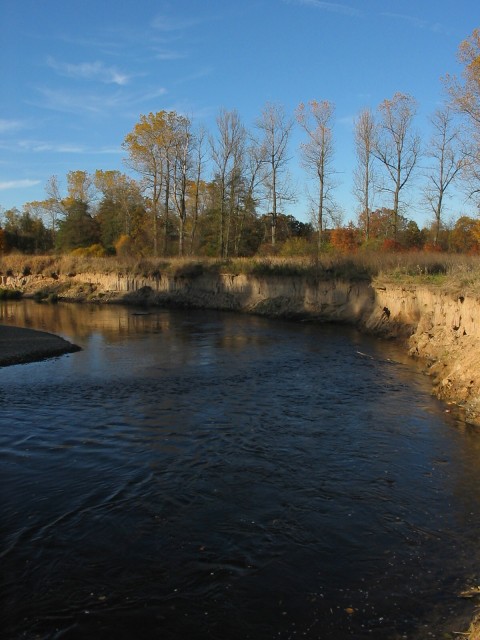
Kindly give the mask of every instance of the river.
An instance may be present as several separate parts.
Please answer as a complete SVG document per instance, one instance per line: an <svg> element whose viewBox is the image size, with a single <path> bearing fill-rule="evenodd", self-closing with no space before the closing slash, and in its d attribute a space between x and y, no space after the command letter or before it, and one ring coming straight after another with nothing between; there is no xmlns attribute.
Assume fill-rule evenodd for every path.
<svg viewBox="0 0 480 640"><path fill-rule="evenodd" d="M54 332L81 346L83 351L54 359L0 369L1 624L4 639L142 639L205 638L222 640L307 638L336 639L454 638L473 612L474 602L457 597L460 591L480 581L480 433L431 396L429 378L393 344L362 336L351 328L276 320L211 311L145 310L119 306L41 305L26 301L0 303L0 322Z"/></svg>

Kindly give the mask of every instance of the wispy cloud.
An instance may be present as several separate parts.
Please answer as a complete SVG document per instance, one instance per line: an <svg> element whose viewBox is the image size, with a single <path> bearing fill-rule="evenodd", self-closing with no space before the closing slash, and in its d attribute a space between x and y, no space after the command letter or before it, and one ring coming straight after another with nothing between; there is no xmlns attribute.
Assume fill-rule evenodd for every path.
<svg viewBox="0 0 480 640"><path fill-rule="evenodd" d="M198 18L174 18L163 15L158 15L152 20L151 24L152 28L159 31L168 32L180 31L194 27L201 23L203 21Z"/></svg>
<svg viewBox="0 0 480 640"><path fill-rule="evenodd" d="M21 188L27 188L31 187L36 186L42 182L40 180L24 179L19 179L21 180L0 181L0 190L5 190Z"/></svg>
<svg viewBox="0 0 480 640"><path fill-rule="evenodd" d="M21 129L25 126L21 121L15 120L0 119L0 133L8 133L17 131Z"/></svg>
<svg viewBox="0 0 480 640"><path fill-rule="evenodd" d="M161 51L156 53L154 57L158 60L163 61L170 61L183 59L187 58L187 54L182 52L174 51Z"/></svg>
<svg viewBox="0 0 480 640"><path fill-rule="evenodd" d="M111 94L89 93L78 91L70 91L63 89L52 89L45 87L39 87L40 101L31 103L44 108L65 113L85 113L93 115L107 115L113 111L118 111L164 96L168 91L162 87L151 88L135 92L127 92L120 90Z"/></svg>
<svg viewBox="0 0 480 640"><path fill-rule="evenodd" d="M123 86L129 83L131 76L125 73L120 72L114 67L106 66L102 61L88 62L84 62L76 64L58 61L52 57L48 57L47 62L48 66L53 69L62 76L78 79L97 81L108 84L114 84Z"/></svg>
<svg viewBox="0 0 480 640"><path fill-rule="evenodd" d="M65 143L56 144L47 142L32 140L22 140L18 142L18 146L21 150L28 151L33 153L50 152L54 153L71 154L83 153L86 147Z"/></svg>
<svg viewBox="0 0 480 640"><path fill-rule="evenodd" d="M63 154L83 154L106 155L117 154L122 152L121 146L113 146L94 148L88 146L68 143L57 143L34 140L22 140L18 142L18 147L23 150L33 153L43 153L45 152Z"/></svg>
<svg viewBox="0 0 480 640"><path fill-rule="evenodd" d="M175 85L179 85L190 82L207 77L213 73L213 67L203 67L185 76L181 77L176 80Z"/></svg>
<svg viewBox="0 0 480 640"><path fill-rule="evenodd" d="M343 4L323 1L321 0L284 0L285 3L310 7L321 10L346 15L352 17L357 17L363 14L359 9Z"/></svg>
<svg viewBox="0 0 480 640"><path fill-rule="evenodd" d="M394 20L401 21L409 23L413 27L419 29L426 30L441 34L447 34L449 30L439 23L429 22L418 18L418 17L409 15L391 12L381 12L380 15Z"/></svg>

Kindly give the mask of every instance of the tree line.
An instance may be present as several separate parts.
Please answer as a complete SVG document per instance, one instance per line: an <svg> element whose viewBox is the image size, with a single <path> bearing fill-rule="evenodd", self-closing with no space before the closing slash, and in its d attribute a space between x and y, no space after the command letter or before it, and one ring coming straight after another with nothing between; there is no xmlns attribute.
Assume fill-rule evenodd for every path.
<svg viewBox="0 0 480 640"><path fill-rule="evenodd" d="M446 219L446 200L456 185L480 207L480 32L477 28L459 47L462 77L444 77L447 95L444 105L431 116L431 140L422 142L414 127L418 106L414 97L399 92L381 102L376 110L365 109L354 119L356 165L353 180L359 214L355 221L343 226L335 200L336 183L334 125L334 104L327 100L302 102L291 116L279 104L267 104L249 132L236 111L222 109L217 116L215 131L210 133L184 115L169 110L142 115L123 141L126 165L135 177L117 170L71 171L66 175L66 190L61 191L57 175L47 181L45 200L25 203L22 210L4 210L0 238L0 251L17 250L32 254L55 250L103 254L161 255L250 256L259 253L313 253L332 248L353 252L361 246L388 249L421 249L480 252L480 220L463 215L451 224ZM287 213L295 198L289 177L291 135L295 125L301 128L304 138L300 148L301 163L309 178L310 223L302 223ZM422 204L431 214L432 225L422 229L405 215L404 196L414 178L422 175Z"/></svg>

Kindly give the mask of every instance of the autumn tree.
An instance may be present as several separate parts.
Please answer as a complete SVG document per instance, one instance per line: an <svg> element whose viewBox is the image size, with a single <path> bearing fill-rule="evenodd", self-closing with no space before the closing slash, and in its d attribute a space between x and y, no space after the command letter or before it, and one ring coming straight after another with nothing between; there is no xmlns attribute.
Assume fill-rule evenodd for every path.
<svg viewBox="0 0 480 640"><path fill-rule="evenodd" d="M101 195L98 214L99 216L103 205L107 205L111 206L112 212L111 218L108 222L108 226L116 230L109 234L111 236L106 244L113 243L120 234L129 235L131 230L131 217L133 209L143 202L137 182L125 174L117 170L97 170L93 177L93 182L96 188Z"/></svg>
<svg viewBox="0 0 480 640"><path fill-rule="evenodd" d="M357 160L357 164L354 174L354 193L359 204L360 208L360 212L364 212L364 220L365 222L364 231L365 238L368 242L370 234L370 213L373 207L375 193L377 185L377 179L375 167L375 158L374 154L376 137L376 125L373 113L370 109L364 109L355 120L354 124L355 130L355 148Z"/></svg>
<svg viewBox="0 0 480 640"><path fill-rule="evenodd" d="M261 154L265 168L264 177L264 185L268 193L271 204L271 245L275 248L276 238L277 215L280 211L280 206L283 201L291 199L288 189L286 174L287 165L289 160L288 153L288 144L293 125L293 120L287 117L282 106L268 102L256 124L257 128L260 132L261 137L259 144L262 150Z"/></svg>
<svg viewBox="0 0 480 640"><path fill-rule="evenodd" d="M450 249L462 253L480 253L480 220L467 216L461 216L456 222L450 234Z"/></svg>
<svg viewBox="0 0 480 640"><path fill-rule="evenodd" d="M469 142L466 148L465 176L467 180L469 194L480 206L480 29L476 28L469 37L462 42L459 47L458 56L460 63L464 65L461 79L447 75L446 82L454 107L465 116L469 132Z"/></svg>
<svg viewBox="0 0 480 640"><path fill-rule="evenodd" d="M308 172L315 178L317 185L317 195L315 199L316 213L316 222L318 233L318 250L320 250L322 242L322 235L328 206L332 204L331 193L334 184L332 178L334 173L333 164L334 151L332 129L332 122L334 110L333 104L327 100L319 102L312 100L306 107L302 102L296 110L296 119L307 135L307 141L301 145L302 161Z"/></svg>
<svg viewBox="0 0 480 640"><path fill-rule="evenodd" d="M88 203L82 200L76 199L70 199L66 206L66 214L64 219L59 221L59 227L56 240L57 246L60 250L69 251L79 248L87 247L98 243L100 238L98 223L90 213Z"/></svg>
<svg viewBox="0 0 480 640"><path fill-rule="evenodd" d="M445 201L448 191L465 167L466 159L459 135L459 130L454 124L452 110L448 106L443 109L437 110L431 119L433 133L426 154L430 161L430 165L426 172L426 183L424 187L424 198L434 215L435 222L434 229L434 245L437 245L443 217Z"/></svg>
<svg viewBox="0 0 480 640"><path fill-rule="evenodd" d="M159 253L159 223L161 199L166 184L167 218L168 210L170 175L168 163L168 151L171 145L172 131L169 123L170 115L165 111L145 115L141 115L139 121L125 138L123 145L128 154L127 164L141 175L143 191L147 196L152 221L153 253L157 257Z"/></svg>
<svg viewBox="0 0 480 640"><path fill-rule="evenodd" d="M411 250L421 250L424 246L426 239L426 232L420 229L414 220L405 220L404 228L399 235L400 242L404 248Z"/></svg>
<svg viewBox="0 0 480 640"><path fill-rule="evenodd" d="M342 227L338 227L332 230L330 234L330 243L335 249L343 253L353 253L357 250L360 243L359 231L351 221L347 226Z"/></svg>
<svg viewBox="0 0 480 640"><path fill-rule="evenodd" d="M52 237L48 230L45 226L42 219L29 204L31 203L26 203L21 211L15 208L4 211L4 239L5 245L12 249L16 249L21 252L31 254L48 252L52 247Z"/></svg>
<svg viewBox="0 0 480 640"><path fill-rule="evenodd" d="M82 202L89 206L91 206L95 193L93 177L88 172L81 170L76 170L67 172L67 195L66 199L67 204L71 204L73 201Z"/></svg>
<svg viewBox="0 0 480 640"><path fill-rule="evenodd" d="M387 179L384 190L391 193L393 200L392 204L393 218L393 240L397 239L400 198L401 193L411 179L413 171L417 164L420 154L420 140L417 134L412 131L412 125L417 109L416 101L409 94L395 93L392 99L386 99L378 107L380 118L379 126L374 149L374 155L382 164L385 170Z"/></svg>
<svg viewBox="0 0 480 640"><path fill-rule="evenodd" d="M383 240L393 238L394 214L393 210L383 207L370 212L369 217L369 226L370 230L369 234L371 240ZM365 228L366 224L365 218L366 214L364 210L359 217L359 223L361 228Z"/></svg>

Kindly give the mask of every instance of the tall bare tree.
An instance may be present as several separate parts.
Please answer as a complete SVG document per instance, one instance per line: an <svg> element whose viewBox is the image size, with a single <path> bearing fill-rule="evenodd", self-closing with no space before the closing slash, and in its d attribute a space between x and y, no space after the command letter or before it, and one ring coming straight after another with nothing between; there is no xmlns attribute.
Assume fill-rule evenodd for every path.
<svg viewBox="0 0 480 640"><path fill-rule="evenodd" d="M265 166L264 182L271 198L271 243L274 248L276 241L276 229L280 203L289 198L285 176L286 168L289 160L288 153L288 144L293 124L293 120L287 117L283 107L277 104L267 103L261 115L256 124L261 133L260 145L263 149L262 155Z"/></svg>
<svg viewBox="0 0 480 640"><path fill-rule="evenodd" d="M465 167L466 159L464 148L460 140L459 128L454 125L452 110L448 106L436 111L431 120L433 132L426 154L431 161L426 173L426 183L424 187L424 197L435 217L434 245L437 245L441 226L446 196L449 189Z"/></svg>
<svg viewBox="0 0 480 640"><path fill-rule="evenodd" d="M370 212L373 210L374 198L377 187L377 177L376 173L374 152L376 136L376 125L374 116L371 110L367 108L362 111L355 120L354 124L355 130L355 147L357 160L357 164L354 174L354 193L360 206L360 213L365 221L365 239L368 241L370 233Z"/></svg>
<svg viewBox="0 0 480 640"><path fill-rule="evenodd" d="M192 223L190 239L190 254L193 253L194 246L197 227L200 210L200 188L206 156L205 144L206 138L206 131L204 127L200 127L193 139L193 154L194 158L193 163L193 182L190 186L193 193L193 206Z"/></svg>
<svg viewBox="0 0 480 640"><path fill-rule="evenodd" d="M323 238L323 232L328 205L331 201L331 192L334 185L332 178L334 171L333 166L334 150L332 130L332 123L334 111L334 105L328 101L321 101L311 100L306 107L302 102L296 110L297 121L307 134L307 142L301 144L302 161L307 171L315 177L317 184L316 209L316 224L318 232L318 250L320 250Z"/></svg>
<svg viewBox="0 0 480 640"><path fill-rule="evenodd" d="M416 114L417 106L416 101L409 95L396 92L392 99L386 99L378 107L380 118L378 133L374 150L374 154L383 165L387 175L387 181L383 189L392 194L393 200L392 206L393 216L393 238L397 239L398 224L400 201L400 194L411 178L413 171L417 164L420 154L420 138L412 129L413 120Z"/></svg>
<svg viewBox="0 0 480 640"><path fill-rule="evenodd" d="M178 116L175 126L174 145L173 176L173 197L179 220L179 255L184 256L184 247L185 227L187 216L187 211L186 202L188 181L191 168L192 139L191 122L187 117L182 116Z"/></svg>
<svg viewBox="0 0 480 640"><path fill-rule="evenodd" d="M48 199L45 201L46 207L50 215L51 221L51 231L53 242L55 239L59 215L61 217L65 215L66 211L61 194L57 175L52 175L48 180L45 187L45 191Z"/></svg>
<svg viewBox="0 0 480 640"><path fill-rule="evenodd" d="M235 182L238 178L239 160L242 154L246 139L246 132L236 111L227 111L222 109L216 119L218 131L217 138L210 138L212 157L215 167L216 177L219 187L219 203L220 213L218 242L220 255L225 258L228 254L228 246L230 223L232 192Z"/></svg>
<svg viewBox="0 0 480 640"><path fill-rule="evenodd" d="M236 221L234 245L234 254L238 257L245 229L249 222L252 223L256 217L256 207L259 200L258 193L263 179L262 172L264 165L264 148L253 142L245 148L243 173L240 192L241 206Z"/></svg>

